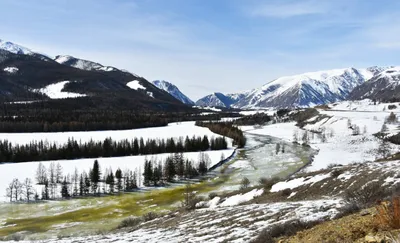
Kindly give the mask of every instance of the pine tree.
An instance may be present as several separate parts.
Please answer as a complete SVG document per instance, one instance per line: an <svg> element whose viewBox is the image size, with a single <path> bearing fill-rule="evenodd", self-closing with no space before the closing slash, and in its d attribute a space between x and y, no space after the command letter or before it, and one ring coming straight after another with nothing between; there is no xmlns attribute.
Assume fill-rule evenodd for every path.
<svg viewBox="0 0 400 243"><path fill-rule="evenodd" d="M93 167L91 171L91 179L90 177L92 187L92 191L94 194L96 193L98 188L98 184L100 180L100 176L101 174L99 164L97 160L95 160L93 166Z"/></svg>
<svg viewBox="0 0 400 243"><path fill-rule="evenodd" d="M79 184L79 196L83 196L84 192L85 185L84 182L83 174L80 175Z"/></svg>
<svg viewBox="0 0 400 243"><path fill-rule="evenodd" d="M91 185L90 179L87 174L85 174L84 181L84 194L87 195L89 194L89 192Z"/></svg>
<svg viewBox="0 0 400 243"><path fill-rule="evenodd" d="M122 171L118 168L116 171L115 176L117 180L117 188L118 192L122 191Z"/></svg>
<svg viewBox="0 0 400 243"><path fill-rule="evenodd" d="M167 157L165 165L165 173L166 171L165 177L168 182L172 182L173 181L176 174L174 162L173 158L169 157Z"/></svg>
<svg viewBox="0 0 400 243"><path fill-rule="evenodd" d="M69 198L70 196L68 188L68 184L65 176L64 179L62 183L61 194L63 199L64 198Z"/></svg>

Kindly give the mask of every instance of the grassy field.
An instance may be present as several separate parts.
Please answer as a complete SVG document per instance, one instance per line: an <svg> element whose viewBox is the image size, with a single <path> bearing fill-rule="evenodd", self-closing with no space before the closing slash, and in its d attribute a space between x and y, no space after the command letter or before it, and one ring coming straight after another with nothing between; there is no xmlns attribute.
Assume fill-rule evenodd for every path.
<svg viewBox="0 0 400 243"><path fill-rule="evenodd" d="M0 236L6 236L17 232L24 231L35 233L51 232L57 228L61 234L71 232L78 233L88 233L100 230L110 230L116 227L123 218L130 216L140 216L150 211L157 212L161 212L171 210L179 206L183 198L185 188L185 184L181 184L170 188L159 188L148 191L143 191L118 195L51 202L36 204L8 204L2 207L0 211L5 217L3 224L0 228ZM197 194L206 194L222 185L229 179L229 175L222 175L212 179L208 179L191 185L192 190L196 191ZM61 229L65 226L65 230Z"/></svg>

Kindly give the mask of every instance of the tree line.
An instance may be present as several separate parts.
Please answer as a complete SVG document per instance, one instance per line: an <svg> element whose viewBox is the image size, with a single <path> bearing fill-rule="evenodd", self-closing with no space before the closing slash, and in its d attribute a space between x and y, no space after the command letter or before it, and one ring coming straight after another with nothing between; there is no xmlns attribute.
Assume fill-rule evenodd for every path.
<svg viewBox="0 0 400 243"><path fill-rule="evenodd" d="M256 114L245 116L235 120L234 123L234 124L239 125L262 125L272 120L271 117L266 114L262 113L256 113Z"/></svg>
<svg viewBox="0 0 400 243"><path fill-rule="evenodd" d="M246 143L246 139L242 131L236 126L231 122L214 122L208 121L210 122L204 122L198 121L194 124L201 127L206 127L210 129L213 132L233 139L233 145L242 148L244 147Z"/></svg>
<svg viewBox="0 0 400 243"><path fill-rule="evenodd" d="M40 141L34 141L28 144L22 145L13 145L7 140L0 141L0 162L14 162L37 161L68 159L93 158L100 157L114 157L144 155L166 153L172 153L195 152L210 150L220 150L227 149L227 142L225 137L213 137L209 139L206 135L202 137L201 136L189 138L187 135L185 139L181 137L178 139L171 138L165 139L147 139L146 141L142 138L135 138L131 140L126 139L119 141L115 141L111 138L107 138L103 141L96 142L92 140L88 142L82 143L72 138L68 139L67 143L60 146L55 143L51 143Z"/></svg>
<svg viewBox="0 0 400 243"><path fill-rule="evenodd" d="M66 199L76 197L98 196L101 195L135 191L142 186L155 186L166 185L166 183L173 183L179 180L189 179L206 173L210 165L211 161L208 155L204 153L200 153L197 163L184 157L182 153L176 153L169 156L164 160L159 160L154 157L145 160L143 175L138 167L133 171L129 169L121 170L119 167L115 172L110 168L106 168L103 173L97 160L94 161L93 165L88 172L82 171L80 173L76 167L73 174L63 174L63 169L60 163L50 163L47 169L43 163L39 163L35 174L35 180L37 185L41 185L41 191L38 192L35 188L32 179L28 178L22 181L15 179L11 181L6 190L6 195L11 202L28 202L40 200Z"/></svg>
<svg viewBox="0 0 400 243"><path fill-rule="evenodd" d="M210 114L204 115L194 112L143 112L139 113L134 111L94 110L96 111L78 111L80 110L65 112L67 111L40 109L28 109L14 110L10 111L10 105L3 104L3 109L0 109L0 132L5 133L42 132L56 132L79 131L117 130L121 130L141 128L166 126L168 123L175 122L201 120L219 120L223 117L239 116L237 113Z"/></svg>

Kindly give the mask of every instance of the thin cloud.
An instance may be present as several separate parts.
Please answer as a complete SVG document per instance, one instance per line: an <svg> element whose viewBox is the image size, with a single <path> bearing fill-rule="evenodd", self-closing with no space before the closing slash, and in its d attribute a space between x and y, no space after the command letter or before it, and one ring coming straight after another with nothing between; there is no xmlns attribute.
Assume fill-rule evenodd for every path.
<svg viewBox="0 0 400 243"><path fill-rule="evenodd" d="M324 4L320 1L314 2L316 1L312 1L298 2L289 3L283 3L281 2L272 4L268 4L256 6L250 12L251 15L254 16L274 18L288 18L300 16L309 15L323 14L328 12L329 8Z"/></svg>

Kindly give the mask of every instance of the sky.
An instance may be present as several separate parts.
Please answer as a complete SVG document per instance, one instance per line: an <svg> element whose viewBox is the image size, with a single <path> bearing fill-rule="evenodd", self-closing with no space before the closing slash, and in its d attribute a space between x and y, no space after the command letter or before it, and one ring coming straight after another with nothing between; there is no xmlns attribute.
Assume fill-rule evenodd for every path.
<svg viewBox="0 0 400 243"><path fill-rule="evenodd" d="M11 41L37 51L53 56L66 54L131 71L150 80L167 80L178 86L180 90L194 100L214 92L233 93L257 88L278 77L313 71L350 67L358 67L399 65L400 43L400 1L395 0L257 0L58 0L0 0L0 39Z"/></svg>

